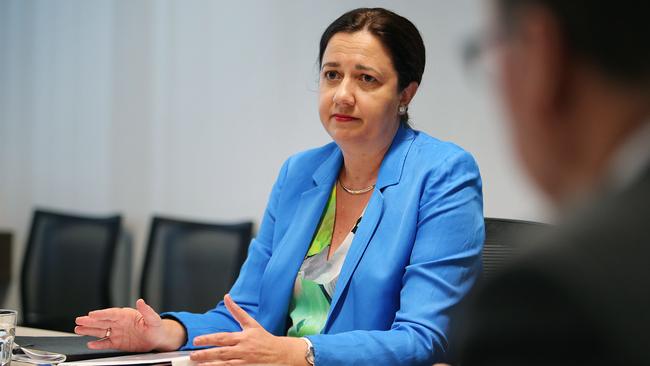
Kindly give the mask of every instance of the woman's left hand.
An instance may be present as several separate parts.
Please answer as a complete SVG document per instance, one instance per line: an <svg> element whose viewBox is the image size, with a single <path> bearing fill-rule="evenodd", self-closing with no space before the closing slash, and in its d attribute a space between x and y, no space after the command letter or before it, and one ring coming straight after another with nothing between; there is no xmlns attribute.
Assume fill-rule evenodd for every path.
<svg viewBox="0 0 650 366"><path fill-rule="evenodd" d="M193 342L195 346L218 346L213 348L191 352L190 359L202 366L224 365L259 364L307 365L305 357L307 350L307 345L305 341L298 338L274 336L263 328L260 324L233 301L228 293L224 298L225 306L240 325L243 331L237 332L231 332L215 333L196 337Z"/></svg>

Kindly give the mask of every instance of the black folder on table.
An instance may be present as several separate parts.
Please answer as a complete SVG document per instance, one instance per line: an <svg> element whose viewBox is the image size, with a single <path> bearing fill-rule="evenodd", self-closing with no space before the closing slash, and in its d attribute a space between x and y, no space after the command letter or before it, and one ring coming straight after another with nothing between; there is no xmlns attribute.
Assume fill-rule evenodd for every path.
<svg viewBox="0 0 650 366"><path fill-rule="evenodd" d="M66 361L75 361L98 358L119 356L135 354L117 350L94 350L88 349L87 344L90 341L97 340L97 338L88 336L15 336L15 342L22 347L63 354L67 356Z"/></svg>

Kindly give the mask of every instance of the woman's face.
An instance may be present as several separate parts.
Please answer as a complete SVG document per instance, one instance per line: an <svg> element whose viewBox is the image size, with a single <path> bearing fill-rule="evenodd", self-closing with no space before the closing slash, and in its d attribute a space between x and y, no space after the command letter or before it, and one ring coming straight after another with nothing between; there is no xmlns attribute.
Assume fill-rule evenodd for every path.
<svg viewBox="0 0 650 366"><path fill-rule="evenodd" d="M320 77L319 112L322 124L333 139L340 145L352 144L365 145L369 143L374 144L381 148L389 145L399 125L398 109L403 93L398 93L398 77L388 53L374 35L365 30L353 33L337 33L330 40L323 55Z"/></svg>

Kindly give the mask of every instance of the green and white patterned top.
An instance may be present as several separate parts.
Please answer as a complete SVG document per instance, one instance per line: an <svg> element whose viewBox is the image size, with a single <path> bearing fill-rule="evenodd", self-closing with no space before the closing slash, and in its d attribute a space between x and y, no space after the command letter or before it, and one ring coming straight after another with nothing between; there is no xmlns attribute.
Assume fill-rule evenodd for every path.
<svg viewBox="0 0 650 366"><path fill-rule="evenodd" d="M327 258L332 238L336 213L336 184L331 193L315 235L310 247L297 275L289 310L292 326L288 329L287 336L302 337L308 335L319 334L325 325L338 278L346 256L363 215L357 221L354 227L346 237L338 249L334 252L329 260Z"/></svg>

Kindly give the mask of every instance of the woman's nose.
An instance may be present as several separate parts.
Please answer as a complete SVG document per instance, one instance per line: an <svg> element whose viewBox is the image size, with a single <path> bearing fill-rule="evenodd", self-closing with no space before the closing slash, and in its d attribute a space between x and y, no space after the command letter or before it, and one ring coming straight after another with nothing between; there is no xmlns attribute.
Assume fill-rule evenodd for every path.
<svg viewBox="0 0 650 366"><path fill-rule="evenodd" d="M333 102L337 105L346 106L350 106L354 105L355 101L353 87L352 83L344 79L337 87L336 91L333 97Z"/></svg>

